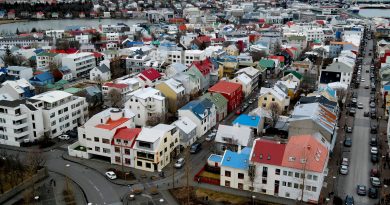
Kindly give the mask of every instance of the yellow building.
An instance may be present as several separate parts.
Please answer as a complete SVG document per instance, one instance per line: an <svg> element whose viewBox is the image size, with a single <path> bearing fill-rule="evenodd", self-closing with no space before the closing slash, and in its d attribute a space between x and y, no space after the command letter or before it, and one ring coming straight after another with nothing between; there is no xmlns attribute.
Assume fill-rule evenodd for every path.
<svg viewBox="0 0 390 205"><path fill-rule="evenodd" d="M161 91L163 95L167 98L168 104L168 111L171 113L176 113L176 112L179 108L187 103L189 97L185 94L185 89L182 83L173 79L174 78L171 78L158 84L155 88Z"/></svg>
<svg viewBox="0 0 390 205"><path fill-rule="evenodd" d="M219 65L219 78L221 78L226 77L230 79L234 78L236 71L237 73L238 67L238 63L236 62L220 62Z"/></svg>
<svg viewBox="0 0 390 205"><path fill-rule="evenodd" d="M270 108L271 103L277 103L282 111L283 111L287 110L290 102L290 98L286 92L281 89L277 86L272 87L274 88L268 88L262 87L260 91L260 95L258 99L258 107L266 109Z"/></svg>

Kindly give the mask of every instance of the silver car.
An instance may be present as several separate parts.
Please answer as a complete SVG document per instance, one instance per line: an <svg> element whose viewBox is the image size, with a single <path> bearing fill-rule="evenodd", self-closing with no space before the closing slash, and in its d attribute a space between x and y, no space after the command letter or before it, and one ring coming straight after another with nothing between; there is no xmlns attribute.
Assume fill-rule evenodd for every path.
<svg viewBox="0 0 390 205"><path fill-rule="evenodd" d="M184 158L179 158L174 165L175 168L182 168L185 163L185 162Z"/></svg>
<svg viewBox="0 0 390 205"><path fill-rule="evenodd" d="M345 175L349 174L348 173L348 166L342 165L341 164L340 170L340 174Z"/></svg>

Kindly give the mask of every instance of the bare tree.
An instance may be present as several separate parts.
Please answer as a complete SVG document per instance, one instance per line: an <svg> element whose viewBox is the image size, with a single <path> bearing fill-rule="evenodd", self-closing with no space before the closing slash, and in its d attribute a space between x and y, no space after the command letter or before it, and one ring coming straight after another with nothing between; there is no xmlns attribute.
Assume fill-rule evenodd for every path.
<svg viewBox="0 0 390 205"><path fill-rule="evenodd" d="M279 104L275 102L271 102L268 109L269 109L269 113L271 118L271 126L274 128L275 127L280 115L282 111L282 110Z"/></svg>
<svg viewBox="0 0 390 205"><path fill-rule="evenodd" d="M149 115L148 118L146 122L146 125L149 126L154 126L165 121L163 118L162 114L160 113L152 113L150 117Z"/></svg>
<svg viewBox="0 0 390 205"><path fill-rule="evenodd" d="M121 92L117 89L111 89L108 93L109 98L111 105L111 106L116 107L118 107L122 105L122 102L123 98Z"/></svg>
<svg viewBox="0 0 390 205"><path fill-rule="evenodd" d="M281 52L282 50L282 48L280 43L278 40L275 42L273 54L277 54Z"/></svg>
<svg viewBox="0 0 390 205"><path fill-rule="evenodd" d="M345 96L346 98L347 93L346 89L341 88L337 88L336 90L335 88L337 98L337 102L338 102L340 108L342 109L343 105L345 101Z"/></svg>
<svg viewBox="0 0 390 205"><path fill-rule="evenodd" d="M59 69L60 68L60 64L58 62L52 61L50 62L49 63L47 67L50 72L52 72Z"/></svg>
<svg viewBox="0 0 390 205"><path fill-rule="evenodd" d="M27 160L28 164L28 169L29 169L31 174L35 174L38 170L44 166L46 162L46 158L42 152L42 151L37 150L33 150L29 152Z"/></svg>
<svg viewBox="0 0 390 205"><path fill-rule="evenodd" d="M253 61L259 61L263 58L267 56L266 52L262 50L263 51L251 51L250 53L251 57L252 55Z"/></svg>
<svg viewBox="0 0 390 205"><path fill-rule="evenodd" d="M190 95L186 94L183 95L177 98L176 105L177 108L181 108L182 107L186 104L187 104L190 99Z"/></svg>

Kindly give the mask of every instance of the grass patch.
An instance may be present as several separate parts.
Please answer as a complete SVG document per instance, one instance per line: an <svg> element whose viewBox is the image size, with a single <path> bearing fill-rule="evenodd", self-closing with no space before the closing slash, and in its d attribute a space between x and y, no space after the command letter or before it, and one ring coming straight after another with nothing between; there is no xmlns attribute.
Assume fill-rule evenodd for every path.
<svg viewBox="0 0 390 205"><path fill-rule="evenodd" d="M213 179L218 179L218 180L220 179L220 175L213 173L205 171L201 172L199 176L201 177L205 177Z"/></svg>
<svg viewBox="0 0 390 205"><path fill-rule="evenodd" d="M198 198L205 198L207 195L208 199L208 200L218 202L225 204L246 204L250 202L250 201L248 198L232 195L214 191L206 189L201 188L197 188L195 192L195 196Z"/></svg>

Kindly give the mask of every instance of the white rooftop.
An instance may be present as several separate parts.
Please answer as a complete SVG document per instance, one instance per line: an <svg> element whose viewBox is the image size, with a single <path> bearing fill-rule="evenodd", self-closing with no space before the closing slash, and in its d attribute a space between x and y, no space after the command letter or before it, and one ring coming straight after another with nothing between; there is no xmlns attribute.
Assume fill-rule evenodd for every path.
<svg viewBox="0 0 390 205"><path fill-rule="evenodd" d="M178 120L172 123L173 124L179 128L180 129L187 134L189 134L192 130L196 129L196 124L191 120L187 117L183 116L185 117L182 117Z"/></svg>
<svg viewBox="0 0 390 205"><path fill-rule="evenodd" d="M151 87L146 87L148 88L142 88L135 91L129 94L130 96L134 96L138 98L145 99L150 98L148 97L154 98L158 100L163 100L166 98L160 95L160 91Z"/></svg>
<svg viewBox="0 0 390 205"><path fill-rule="evenodd" d="M239 81L245 85L247 85L251 83L251 78L244 73L241 74L236 77Z"/></svg>
<svg viewBox="0 0 390 205"><path fill-rule="evenodd" d="M220 124L218 128L217 134L215 140L216 142L225 143L226 143L226 141L222 139L227 138L231 138L234 143L235 144L244 146L248 146L250 142L252 134L252 132L251 128L242 126L243 127L224 125Z"/></svg>
<svg viewBox="0 0 390 205"><path fill-rule="evenodd" d="M67 92L56 90L54 91L49 91L35 96L30 99L34 99L39 100L49 103L53 103L65 98L73 96L73 95Z"/></svg>
<svg viewBox="0 0 390 205"><path fill-rule="evenodd" d="M172 78L169 79L163 82L168 86L176 93L180 93L184 91L186 89L184 88L182 83Z"/></svg>

